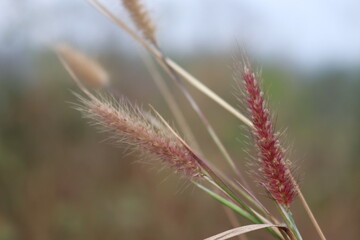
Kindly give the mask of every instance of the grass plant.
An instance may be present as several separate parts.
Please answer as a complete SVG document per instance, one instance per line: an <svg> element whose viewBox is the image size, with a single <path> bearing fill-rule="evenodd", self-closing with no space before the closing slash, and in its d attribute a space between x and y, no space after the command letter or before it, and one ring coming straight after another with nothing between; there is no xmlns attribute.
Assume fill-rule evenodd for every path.
<svg viewBox="0 0 360 240"><path fill-rule="evenodd" d="M291 204L298 195L318 234L320 239L326 239L310 209L293 176L290 163L285 149L282 145L259 81L261 76L254 72L252 67L246 56L242 56L242 60L234 60L234 80L238 82L242 90L242 102L248 110L248 117L229 104L173 61L166 55L157 41L155 27L148 12L143 4L138 0L125 0L121 1L134 25L134 29L113 13L100 2L96 0L87 0L101 12L112 20L139 43L153 58L144 57L144 61L161 93L172 111L174 116L180 127L180 132L176 132L154 108L145 109L137 107L125 98L116 100L107 93L98 94L94 92L93 86L104 86L108 84L108 75L105 71L75 49L63 45L56 49L61 61L73 77L82 92L76 95L80 101L75 107L82 112L85 118L90 119L92 123L109 133L112 139L127 145L142 154L146 160L156 159L189 181L207 194L232 211L235 215L245 219L252 224L244 226L235 226L236 221L232 221L234 228L206 239L227 239L265 228L273 238L287 240L299 240L303 239L291 211ZM190 93L184 82L187 82L237 118L251 130L254 148L258 154L253 159L257 164L258 174L253 176L254 182L259 182L276 206L282 218L278 219L264 207L254 190L250 188L238 166L231 156L199 105ZM209 135L216 145L224 160L229 165L236 175L235 180L225 175L212 163L205 158L190 127L187 123L182 110L167 85L174 84L185 97L202 122ZM162 78L157 67L154 62L169 76L169 82ZM232 215L228 215L230 220L234 219Z"/></svg>

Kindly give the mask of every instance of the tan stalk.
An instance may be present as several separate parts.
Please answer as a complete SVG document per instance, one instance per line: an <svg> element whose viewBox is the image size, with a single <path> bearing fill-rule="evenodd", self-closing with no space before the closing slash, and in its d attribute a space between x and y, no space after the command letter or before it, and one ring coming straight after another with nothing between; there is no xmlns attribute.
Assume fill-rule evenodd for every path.
<svg viewBox="0 0 360 240"><path fill-rule="evenodd" d="M197 79L169 58L165 58L167 64L175 71L194 87L207 96L226 110L232 114L248 126L252 128L254 127L250 120L237 110L228 103L207 87ZM126 24L107 9L97 0L86 0L90 3L97 9L101 12L108 17L131 36L139 43L145 48L159 61L161 61L162 56L160 51L150 44L129 27ZM301 192L300 188L297 188L300 200L306 211L316 230L318 234L322 240L326 240L322 231L319 225L306 201Z"/></svg>
<svg viewBox="0 0 360 240"><path fill-rule="evenodd" d="M170 109L181 130L184 134L186 138L194 149L200 151L200 148L193 133L192 132L180 108L170 90L166 84L165 81L150 58L143 52L141 52L140 55L147 69L155 83Z"/></svg>
<svg viewBox="0 0 360 240"><path fill-rule="evenodd" d="M316 230L321 240L326 240L326 238L319 225L310 208L308 204L301 191L300 190L299 186L296 183L296 186L300 200L304 207L308 215Z"/></svg>
<svg viewBox="0 0 360 240"><path fill-rule="evenodd" d="M253 129L253 125L250 120L237 110L219 96L202 83L197 79L181 67L176 63L167 57L166 60L169 66L180 75L189 83L194 87L207 96L212 100L219 104L219 105L232 114L240 120L245 124Z"/></svg>

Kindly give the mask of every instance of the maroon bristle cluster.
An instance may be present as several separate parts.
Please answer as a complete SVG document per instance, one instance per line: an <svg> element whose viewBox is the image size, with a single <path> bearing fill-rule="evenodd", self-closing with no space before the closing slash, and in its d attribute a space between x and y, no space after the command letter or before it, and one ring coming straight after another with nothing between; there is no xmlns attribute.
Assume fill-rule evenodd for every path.
<svg viewBox="0 0 360 240"><path fill-rule="evenodd" d="M203 176L202 170L192 153L167 129L160 124L154 124L155 119L149 114L142 112L138 109L135 109L125 104L120 103L118 108L113 107L113 103L107 102L104 100L83 100L85 106L81 110L87 118L94 120L96 124L100 124L107 131L111 133L116 140L128 144L142 153L147 158L155 157L159 159L166 165L171 167L176 171L189 178L199 177Z"/></svg>
<svg viewBox="0 0 360 240"><path fill-rule="evenodd" d="M252 130L258 150L258 156L260 167L260 173L262 176L262 184L276 201L280 204L287 206L292 202L296 194L294 181L290 172L289 166L285 159L285 153L279 142L279 134L276 133L273 126L270 113L265 101L256 76L248 65L244 64L239 72L243 80L245 96L251 120L254 126Z"/></svg>

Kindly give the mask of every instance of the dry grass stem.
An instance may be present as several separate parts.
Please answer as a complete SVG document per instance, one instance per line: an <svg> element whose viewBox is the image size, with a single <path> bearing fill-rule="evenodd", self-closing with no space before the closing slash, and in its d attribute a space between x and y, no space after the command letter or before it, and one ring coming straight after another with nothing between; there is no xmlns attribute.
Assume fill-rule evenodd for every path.
<svg viewBox="0 0 360 240"><path fill-rule="evenodd" d="M299 198L307 213L319 236L321 240L326 240L326 238L323 232L311 210L299 187L297 184L296 186L298 193Z"/></svg>
<svg viewBox="0 0 360 240"><path fill-rule="evenodd" d="M142 51L140 55L143 60L151 76L163 97L170 110L174 116L181 130L190 144L193 149L200 151L200 147L196 140L196 139L185 118L180 107L177 103L173 95L170 90L167 86L163 78L150 58Z"/></svg>

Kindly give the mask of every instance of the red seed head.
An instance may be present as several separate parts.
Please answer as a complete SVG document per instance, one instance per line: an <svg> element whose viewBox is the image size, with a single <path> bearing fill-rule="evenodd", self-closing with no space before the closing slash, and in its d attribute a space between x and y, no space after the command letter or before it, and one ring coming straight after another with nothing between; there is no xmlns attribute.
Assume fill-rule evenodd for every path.
<svg viewBox="0 0 360 240"><path fill-rule="evenodd" d="M262 184L271 195L275 199L277 203L287 206L289 206L296 194L294 181L291 174L287 161L285 159L285 153L279 142L279 135L274 130L269 109L268 109L258 82L257 77L251 69L249 64L245 63L244 65L236 67L237 78L243 80L244 92L249 114L252 122L254 126L252 130L255 142L258 150L258 154L260 175L262 176Z"/></svg>

